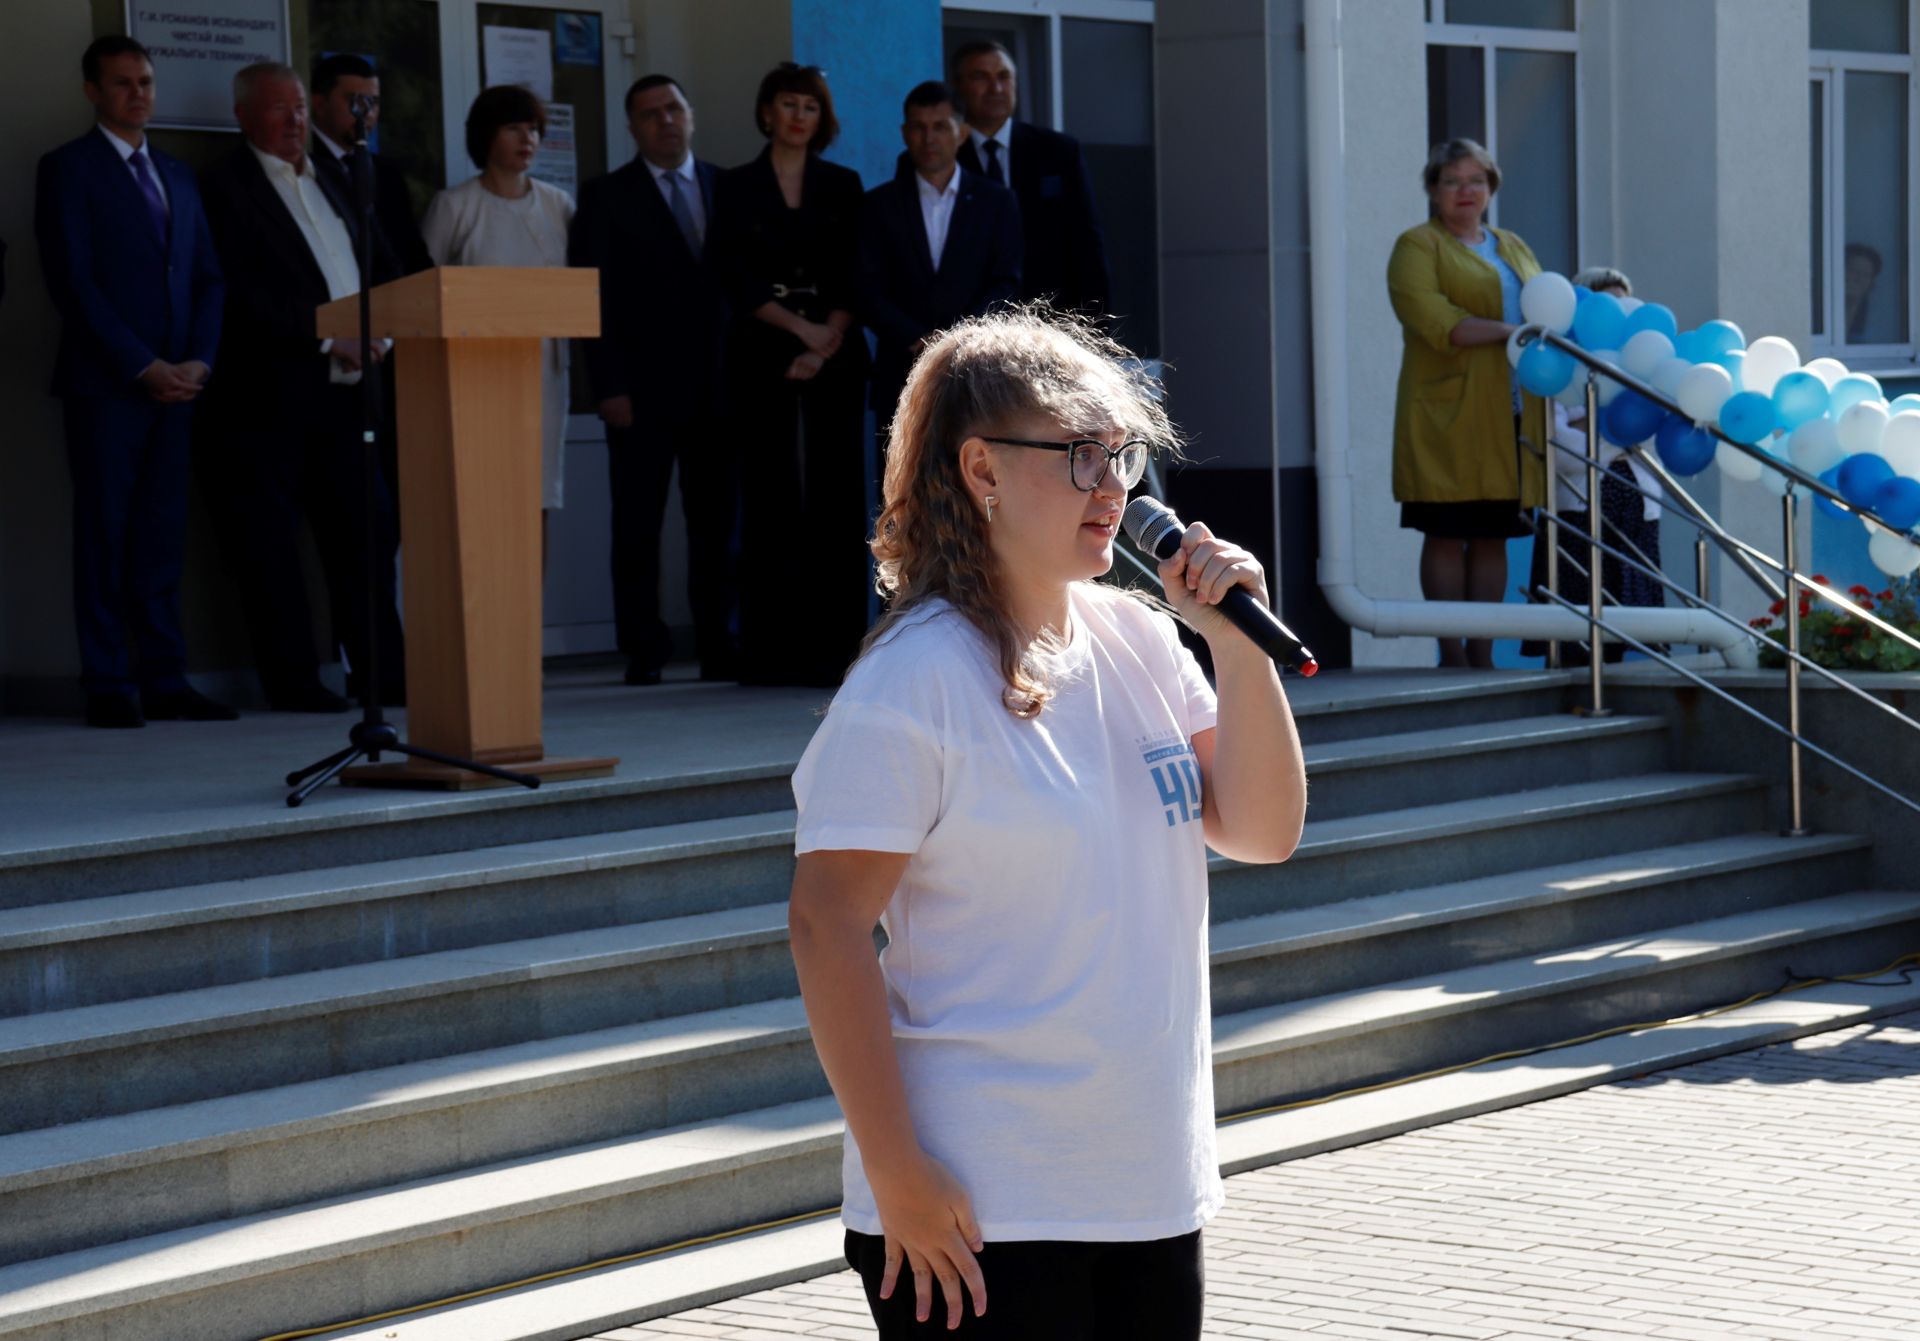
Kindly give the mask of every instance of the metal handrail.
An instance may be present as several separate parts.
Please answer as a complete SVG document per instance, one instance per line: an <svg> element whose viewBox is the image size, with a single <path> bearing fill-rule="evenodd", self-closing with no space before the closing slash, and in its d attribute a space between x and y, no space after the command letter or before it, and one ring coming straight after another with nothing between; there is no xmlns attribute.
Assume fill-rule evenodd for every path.
<svg viewBox="0 0 1920 1341"><path fill-rule="evenodd" d="M1561 525L1596 549L1632 566L1694 606L1747 633L1758 642L1772 642L1756 634L1736 616L1708 600L1695 596L1654 568L1621 552L1604 541L1588 535L1564 520ZM1920 730L1920 722L1884 700L1878 698L1831 669L1821 665L1796 650L1780 647L1779 650L1802 665L1913 729ZM1543 586L1534 589L1536 594L1545 594L1548 589Z"/></svg>
<svg viewBox="0 0 1920 1341"><path fill-rule="evenodd" d="M1829 586L1797 570L1790 570L1796 583L1919 653L1920 639L1891 624ZM1752 560L1756 559L1786 574L1790 571L1779 559L1729 533L1722 532L1730 557L1739 560L1752 555L1741 565L1773 599L1784 600L1784 593L1780 587L1755 571ZM1555 450L1589 465L1594 463L1590 456L1562 443L1549 442ZM1665 501L1639 485L1615 476L1615 482L1646 499ZM1705 530L1718 527L1717 521L1684 516L1685 520ZM1656 465L1637 445L1626 449L1645 465ZM1642 561L1649 558L1635 547ZM1656 466L1662 476L1666 473Z"/></svg>
<svg viewBox="0 0 1920 1341"><path fill-rule="evenodd" d="M1603 621L1597 621L1603 630L1620 641L1629 645L1700 687L1712 693L1779 734L1786 736L1796 749L1804 748L1910 809L1920 813L1920 804L1851 765L1787 727L1781 725L1720 687L1680 665L1676 661ZM1555 604L1578 613L1580 608L1556 593L1541 590Z"/></svg>
<svg viewBox="0 0 1920 1341"><path fill-rule="evenodd" d="M1584 454L1548 439L1551 446L1586 462L1588 531L1561 520L1550 502L1549 584L1533 591L1567 610L1579 609L1557 592L1558 527L1563 526L1588 543L1590 706L1581 711L1603 716L1602 632L1631 646L1787 737L1789 744L1789 835L1805 835L1802 748L1810 751L1919 813L1920 805L1806 739L1801 733L1800 671L1805 665L1915 728L1920 724L1804 656L1799 648L1798 590L1803 584L1863 620L1919 650L1920 642L1820 583L1809 582L1796 570L1796 486L1817 494L1920 547L1920 538L1891 526L1873 509L1859 507L1793 464L1727 437L1715 424L1701 426L1716 439L1782 473L1790 481L1783 493L1783 553L1779 560L1730 535L1637 445L1629 450L1686 504L1682 510L1704 535L1711 535L1757 584L1783 602L1784 614L1788 723L1784 727L1603 619L1602 553L1643 572L1693 606L1744 629L1738 620L1700 595L1692 596L1646 563L1635 560L1601 540L1601 463L1592 436L1600 430L1596 372L1675 414L1685 415L1675 402L1623 370L1538 325L1520 329L1520 346L1542 338L1589 368L1584 394L1589 452ZM1765 578L1753 564L1753 556L1780 571L1785 579L1784 591ZM1549 644L1549 664L1557 664L1558 644ZM1635 482L1621 481L1639 495L1651 496ZM1552 478L1551 459L1540 453Z"/></svg>
<svg viewBox="0 0 1920 1341"><path fill-rule="evenodd" d="M1716 424L1698 423L1699 427L1721 442L1780 472L1810 492L1818 494L1855 515L1902 536L1908 543L1920 548L1920 537L1892 525L1870 508L1854 504L1834 489L1787 460L1730 438ZM1672 413L1690 419L1676 402L1618 366L1596 357L1573 341L1537 325L1521 326L1516 338L1521 349L1538 338L1569 355L1582 364ZM1590 430L1597 432L1599 427L1589 419Z"/></svg>

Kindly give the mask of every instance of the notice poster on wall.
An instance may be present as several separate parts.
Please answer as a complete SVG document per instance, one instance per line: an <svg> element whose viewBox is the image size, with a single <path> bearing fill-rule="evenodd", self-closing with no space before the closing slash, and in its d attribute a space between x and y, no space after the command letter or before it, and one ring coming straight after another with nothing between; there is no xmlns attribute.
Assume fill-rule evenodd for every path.
<svg viewBox="0 0 1920 1341"><path fill-rule="evenodd" d="M544 103L553 97L553 66L552 33L544 29L530 29L488 25L483 28L484 81L487 86L520 85L527 88Z"/></svg>
<svg viewBox="0 0 1920 1341"><path fill-rule="evenodd" d="M529 175L564 190L570 195L577 195L577 161L574 122L574 107L569 104L548 103L546 107L547 128Z"/></svg>
<svg viewBox="0 0 1920 1341"><path fill-rule="evenodd" d="M232 78L240 69L260 61L287 62L290 51L287 0L129 0L127 7L128 33L150 51L155 73L155 127L237 131L233 115Z"/></svg>

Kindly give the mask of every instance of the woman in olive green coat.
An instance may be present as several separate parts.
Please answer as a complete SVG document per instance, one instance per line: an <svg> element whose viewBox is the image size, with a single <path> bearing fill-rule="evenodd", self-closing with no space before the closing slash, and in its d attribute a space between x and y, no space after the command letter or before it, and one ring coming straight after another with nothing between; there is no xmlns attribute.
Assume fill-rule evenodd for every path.
<svg viewBox="0 0 1920 1341"><path fill-rule="evenodd" d="M1537 445L1546 442L1544 402L1519 392L1508 365L1504 344L1520 320L1519 288L1541 268L1519 236L1484 224L1484 215L1501 179L1488 151L1472 140L1456 139L1435 147L1423 174L1433 217L1398 237L1387 269L1393 309L1403 326L1404 350L1396 401L1393 472L1394 497L1402 504L1401 525L1424 533L1420 575L1423 594L1430 600L1502 601L1506 590L1506 541L1531 532L1521 508L1545 502L1545 471L1539 458L1519 446L1517 434ZM1440 639L1440 665L1492 667L1491 640Z"/></svg>

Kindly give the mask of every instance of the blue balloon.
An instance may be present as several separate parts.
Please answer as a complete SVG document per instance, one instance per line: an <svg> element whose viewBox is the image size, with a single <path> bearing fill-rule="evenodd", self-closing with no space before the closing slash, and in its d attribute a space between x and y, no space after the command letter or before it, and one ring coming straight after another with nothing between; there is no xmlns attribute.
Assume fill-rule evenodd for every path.
<svg viewBox="0 0 1920 1341"><path fill-rule="evenodd" d="M1777 420L1776 428L1789 432L1803 423L1823 416L1829 409L1829 392L1823 380L1816 375L1802 370L1796 370L1785 375L1776 383L1772 398Z"/></svg>
<svg viewBox="0 0 1920 1341"><path fill-rule="evenodd" d="M1690 476L1698 473L1714 461L1718 443L1711 433L1696 428L1682 416L1670 415L1658 427L1655 434L1656 449L1663 464L1677 476Z"/></svg>
<svg viewBox="0 0 1920 1341"><path fill-rule="evenodd" d="M1672 340L1678 335L1677 321L1671 309L1657 303L1644 303L1629 315L1626 331L1626 339L1643 330L1655 330Z"/></svg>
<svg viewBox="0 0 1920 1341"><path fill-rule="evenodd" d="M1882 389L1876 379L1862 374L1851 374L1838 380L1831 389L1828 407L1828 414L1836 420L1848 409L1860 402L1882 398Z"/></svg>
<svg viewBox="0 0 1920 1341"><path fill-rule="evenodd" d="M1711 356L1744 349L1746 345L1744 334L1738 326L1727 320L1712 320L1697 328L1702 356L1698 361L1704 361Z"/></svg>
<svg viewBox="0 0 1920 1341"><path fill-rule="evenodd" d="M1586 285L1573 285L1576 297L1576 311L1579 305L1583 304L1594 295L1594 291Z"/></svg>
<svg viewBox="0 0 1920 1341"><path fill-rule="evenodd" d="M1920 521L1920 481L1907 477L1897 475L1876 490L1871 505L1885 523L1896 530L1907 531Z"/></svg>
<svg viewBox="0 0 1920 1341"><path fill-rule="evenodd" d="M1549 397L1564 389L1573 376L1575 369L1575 362L1572 356L1538 338L1523 350L1516 368L1517 379L1522 388L1536 396Z"/></svg>
<svg viewBox="0 0 1920 1341"><path fill-rule="evenodd" d="M1816 509L1822 514L1837 520L1845 520L1854 515L1831 501L1824 495L1814 494ZM1820 481L1837 492L1843 492L1839 482L1840 466L1836 466L1818 476Z"/></svg>
<svg viewBox="0 0 1920 1341"><path fill-rule="evenodd" d="M1690 363L1698 363L1704 360L1706 353L1700 333L1697 329L1678 333L1673 339L1675 356L1684 359Z"/></svg>
<svg viewBox="0 0 1920 1341"><path fill-rule="evenodd" d="M1889 415L1898 414L1908 410L1920 410L1920 394L1906 393L1894 399L1889 406Z"/></svg>
<svg viewBox="0 0 1920 1341"><path fill-rule="evenodd" d="M1609 442L1621 447L1632 446L1654 436L1668 413L1650 400L1633 391L1622 390L1601 415L1601 434Z"/></svg>
<svg viewBox="0 0 1920 1341"><path fill-rule="evenodd" d="M1774 430L1776 418L1773 403L1769 397L1754 391L1741 391L1732 396L1723 406L1720 412L1720 425L1726 436L1736 442L1748 445L1756 444Z"/></svg>
<svg viewBox="0 0 1920 1341"><path fill-rule="evenodd" d="M1572 335L1587 350L1619 349L1623 343L1627 324L1627 316L1620 302L1610 294L1598 293L1577 306Z"/></svg>
<svg viewBox="0 0 1920 1341"><path fill-rule="evenodd" d="M1745 350L1733 350L1716 353L1700 361L1718 364L1726 369L1732 378L1733 387L1736 393L1743 389L1743 367L1745 355Z"/></svg>
<svg viewBox="0 0 1920 1341"><path fill-rule="evenodd" d="M1895 473L1885 459L1876 453L1856 453L1844 459L1836 468L1836 478L1839 491L1848 501L1859 507L1870 507L1880 487L1895 478Z"/></svg>

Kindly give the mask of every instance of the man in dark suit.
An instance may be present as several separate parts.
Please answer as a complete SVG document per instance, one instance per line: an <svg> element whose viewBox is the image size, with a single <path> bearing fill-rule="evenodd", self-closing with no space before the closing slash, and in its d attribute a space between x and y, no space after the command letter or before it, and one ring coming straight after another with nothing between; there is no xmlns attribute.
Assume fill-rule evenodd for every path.
<svg viewBox="0 0 1920 1341"><path fill-rule="evenodd" d="M366 99L368 137L377 130L381 111L380 80L370 62L356 55L337 53L315 62L310 87L310 119L313 131L311 151L316 169L338 200L351 204L353 197L348 155L354 151L354 98ZM404 275L432 268L432 261L414 213L405 175L400 166L381 154L373 153L375 222Z"/></svg>
<svg viewBox="0 0 1920 1341"><path fill-rule="evenodd" d="M964 45L954 57L954 78L969 132L958 157L965 168L1011 188L1019 204L1025 247L1020 298L1046 298L1057 306L1096 317L1109 311L1110 281L1102 235L1080 145L1073 137L1013 119L1018 101L1017 74L1009 51L996 41Z"/></svg>
<svg viewBox="0 0 1920 1341"><path fill-rule="evenodd" d="M628 659L627 684L656 684L672 650L670 632L660 616L660 534L671 476L677 461L688 535L689 591L702 678L727 680L735 676L738 482L731 445L720 428L722 348L728 313L721 283L708 255L717 168L692 156L694 112L679 84L669 76L654 73L636 81L626 96L626 111L639 155L631 164L583 185L571 232L569 261L600 270L601 336L583 343L589 381L607 430L612 510L612 572L619 648Z"/></svg>
<svg viewBox="0 0 1920 1341"><path fill-rule="evenodd" d="M333 642L345 646L350 691L377 690L388 704L402 701L401 636L395 605L395 529L391 497L380 469L372 500L364 498L360 379L386 356L381 341L364 350L357 341L317 339L315 309L358 291L358 222L317 175L308 145L307 98L298 73L282 64L250 65L235 78L235 110L244 141L206 171L201 183L208 219L229 280L219 380L210 388L201 424L200 457L244 601L263 689L276 710L341 711L348 705L322 685L297 541L302 519L309 523L326 572ZM368 529L373 531L376 565L373 606L380 642L380 684L364 687L359 671L367 664L369 612L365 558ZM398 266L375 229L374 283L397 277Z"/></svg>
<svg viewBox="0 0 1920 1341"><path fill-rule="evenodd" d="M1009 191L959 166L955 158L964 130L950 89L936 80L916 86L906 98L902 131L908 162L894 179L867 192L861 218L858 269L864 319L878 337L871 395L883 444L905 378L928 336L964 317L980 314L1015 295L1020 281L1022 248L1018 210Z"/></svg>
<svg viewBox="0 0 1920 1341"><path fill-rule="evenodd" d="M43 157L38 170L36 230L45 278L63 324L51 391L64 401L66 439L73 485L74 597L88 723L103 727L141 727L149 719L229 720L238 714L194 691L187 682L179 606L194 407L216 361L225 286L191 172L150 145L144 130L153 112L154 74L148 52L129 37L96 39L82 57L83 91L97 112L95 129Z"/></svg>

